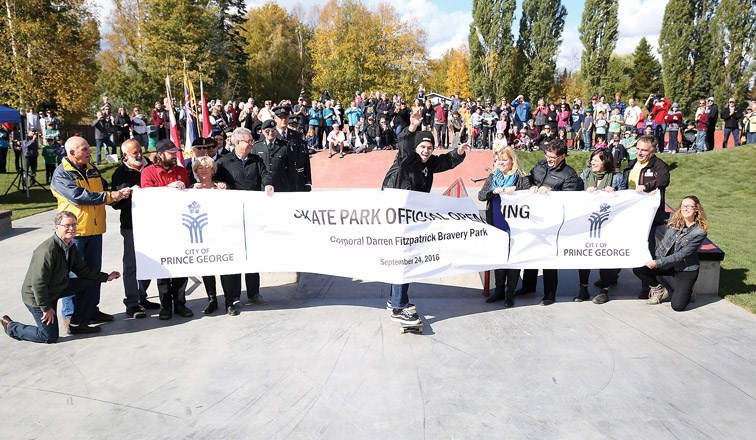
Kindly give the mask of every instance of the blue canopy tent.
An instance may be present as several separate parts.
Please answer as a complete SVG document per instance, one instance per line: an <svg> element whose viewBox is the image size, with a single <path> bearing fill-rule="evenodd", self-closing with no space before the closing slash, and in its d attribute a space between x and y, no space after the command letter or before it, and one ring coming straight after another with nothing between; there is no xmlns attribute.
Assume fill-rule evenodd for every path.
<svg viewBox="0 0 756 440"><path fill-rule="evenodd" d="M18 110L3 106L0 106L0 123L8 122L13 123L21 123L21 118L20 111Z"/></svg>

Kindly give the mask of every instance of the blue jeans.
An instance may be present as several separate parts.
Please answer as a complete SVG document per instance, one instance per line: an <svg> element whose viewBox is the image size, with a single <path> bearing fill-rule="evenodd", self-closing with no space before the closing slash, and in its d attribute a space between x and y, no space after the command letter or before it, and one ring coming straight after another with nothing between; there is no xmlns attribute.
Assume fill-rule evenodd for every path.
<svg viewBox="0 0 756 440"><path fill-rule="evenodd" d="M392 284L390 293L391 297L390 301L393 308L403 309L407 307L409 303L408 291L409 285L408 283L399 285Z"/></svg>
<svg viewBox="0 0 756 440"><path fill-rule="evenodd" d="M394 131L396 135L397 139L398 139L401 132L404 128L405 127L400 124L398 124L394 127Z"/></svg>
<svg viewBox="0 0 756 440"><path fill-rule="evenodd" d="M707 151L706 137L706 133L708 133L704 130L698 130L696 134L696 148L697 152L703 152Z"/></svg>
<svg viewBox="0 0 756 440"><path fill-rule="evenodd" d="M29 341L39 343L57 343L59 336L59 331L57 319L50 325L44 324L41 320L43 313L39 307L26 305L36 322L36 326L23 324L15 321L8 323L8 335L13 338L22 341Z"/></svg>
<svg viewBox="0 0 756 440"><path fill-rule="evenodd" d="M74 237L73 241L81 257L88 266L94 270L101 271L102 261L102 235L94 235L90 236L82 236ZM74 300L73 296L67 296L62 298L61 315L66 319L70 319L74 314ZM94 299L95 311L98 311L97 306L100 301L100 286L98 282L94 292Z"/></svg>
<svg viewBox="0 0 756 440"><path fill-rule="evenodd" d="M752 144L756 143L756 132L752 133L747 133L746 135L748 144Z"/></svg>
<svg viewBox="0 0 756 440"><path fill-rule="evenodd" d="M583 151L590 151L592 148L592 133L590 132L584 132L582 136L583 143L584 143L583 147Z"/></svg>
<svg viewBox="0 0 756 440"><path fill-rule="evenodd" d="M108 138L104 139L96 139L96 160L97 164L101 164L101 150L103 145L107 146L106 154L111 154L115 153L116 147L114 143Z"/></svg>
<svg viewBox="0 0 756 440"><path fill-rule="evenodd" d="M679 148L678 145L678 130L670 130L668 131L669 137L668 150L671 151L677 152Z"/></svg>
<svg viewBox="0 0 756 440"><path fill-rule="evenodd" d="M133 235L133 230L129 229L120 229L124 244L123 257L123 272L122 277L125 295L123 302L126 307L138 306L141 301L145 301L147 297L146 291L152 281L148 280L137 280L136 275L136 268L135 253Z"/></svg>
<svg viewBox="0 0 756 440"><path fill-rule="evenodd" d="M724 133L723 148L727 148L728 141L731 133L733 136L733 147L737 147L739 140L739 129L737 128L728 128L724 127Z"/></svg>

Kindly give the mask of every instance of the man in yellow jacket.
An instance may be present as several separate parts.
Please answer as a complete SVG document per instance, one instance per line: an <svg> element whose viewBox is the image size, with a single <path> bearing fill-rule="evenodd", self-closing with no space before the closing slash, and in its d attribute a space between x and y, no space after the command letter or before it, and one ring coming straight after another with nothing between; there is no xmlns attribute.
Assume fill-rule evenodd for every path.
<svg viewBox="0 0 756 440"><path fill-rule="evenodd" d="M106 229L106 216L105 205L115 202L130 196L130 188L125 188L119 191L106 191L107 184L96 167L90 163L91 151L89 144L84 138L75 136L66 140L65 147L67 155L53 173L51 185L52 192L58 203L57 208L58 212L69 211L75 214L77 218L78 228L73 241L79 253L88 266L98 272L102 269L102 236ZM69 326L74 307L72 295L63 298L61 312L64 324L64 331L70 334ZM98 284L94 297L95 311L91 319L96 322L112 321L114 317L99 310L100 290Z"/></svg>

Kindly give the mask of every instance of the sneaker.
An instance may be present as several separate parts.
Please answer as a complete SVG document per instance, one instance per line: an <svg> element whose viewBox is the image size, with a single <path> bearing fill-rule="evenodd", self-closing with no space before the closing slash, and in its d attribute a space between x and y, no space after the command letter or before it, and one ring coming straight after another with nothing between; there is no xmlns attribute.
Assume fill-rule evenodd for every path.
<svg viewBox="0 0 756 440"><path fill-rule="evenodd" d="M252 297L248 297L248 304L254 304L265 305L269 303L259 294L257 294Z"/></svg>
<svg viewBox="0 0 756 440"><path fill-rule="evenodd" d="M88 334L97 333L101 331L101 327L96 327L85 325L69 325L69 334L75 335L80 334Z"/></svg>
<svg viewBox="0 0 756 440"><path fill-rule="evenodd" d="M227 314L231 316L235 316L239 315L240 312L239 312L238 308L233 305L227 307Z"/></svg>
<svg viewBox="0 0 756 440"><path fill-rule="evenodd" d="M108 314L99 310L95 312L91 318L91 321L96 322L106 322L113 321L114 318L113 315Z"/></svg>
<svg viewBox="0 0 756 440"><path fill-rule="evenodd" d="M608 293L608 289L606 288L602 288L599 294L598 294L592 299L593 303L598 304L603 304L609 301Z"/></svg>
<svg viewBox="0 0 756 440"><path fill-rule="evenodd" d="M168 307L162 307L159 313L159 319L162 320L166 320L171 319L172 315L172 310Z"/></svg>
<svg viewBox="0 0 756 440"><path fill-rule="evenodd" d="M655 305L659 304L668 298L669 294L667 290L662 284L651 288L649 292L649 297L646 303L651 305Z"/></svg>
<svg viewBox="0 0 756 440"><path fill-rule="evenodd" d="M179 305L175 306L174 312L178 315L182 317L191 317L193 316L193 312L188 308L184 305Z"/></svg>
<svg viewBox="0 0 756 440"><path fill-rule="evenodd" d="M143 309L148 310L157 310L161 308L160 304L158 303L152 302L146 299L143 300L139 302L139 304Z"/></svg>
<svg viewBox="0 0 756 440"><path fill-rule="evenodd" d="M411 303L410 303L404 308L406 309L410 309L414 311L416 311L416 305ZM386 309L390 311L394 310L389 299L386 303Z"/></svg>
<svg viewBox="0 0 756 440"><path fill-rule="evenodd" d="M418 324L421 322L417 313L408 308L403 309L393 309L390 319L399 323L409 325Z"/></svg>
<svg viewBox="0 0 756 440"><path fill-rule="evenodd" d="M586 301L590 299L590 295L588 291L588 286L586 285L581 284L579 288L579 292L577 296L573 298L574 303L575 302L581 302Z"/></svg>
<svg viewBox="0 0 756 440"><path fill-rule="evenodd" d="M130 306L126 308L126 314L130 317L136 319L141 319L146 317L146 314L144 310L139 306Z"/></svg>

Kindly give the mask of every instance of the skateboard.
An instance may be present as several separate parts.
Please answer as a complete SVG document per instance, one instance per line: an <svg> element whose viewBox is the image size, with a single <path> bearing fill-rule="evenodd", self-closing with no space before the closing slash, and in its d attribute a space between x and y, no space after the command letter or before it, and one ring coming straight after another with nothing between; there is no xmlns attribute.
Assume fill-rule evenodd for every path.
<svg viewBox="0 0 756 440"><path fill-rule="evenodd" d="M409 333L418 334L422 334L424 329L424 324L421 319L418 324L404 324L400 323L401 330L401 334Z"/></svg>

